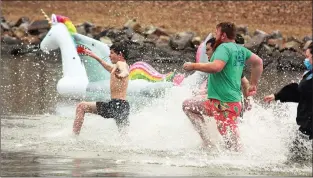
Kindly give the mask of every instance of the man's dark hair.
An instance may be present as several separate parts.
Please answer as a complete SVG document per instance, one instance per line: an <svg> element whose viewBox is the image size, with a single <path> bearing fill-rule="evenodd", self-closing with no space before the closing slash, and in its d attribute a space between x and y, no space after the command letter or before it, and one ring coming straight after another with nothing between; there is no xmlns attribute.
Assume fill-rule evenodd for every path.
<svg viewBox="0 0 313 178"><path fill-rule="evenodd" d="M128 48L126 44L122 43L116 43L114 44L110 47L110 50L112 50L117 54L122 54L126 61L128 58Z"/></svg>
<svg viewBox="0 0 313 178"><path fill-rule="evenodd" d="M235 40L236 34L236 27L234 23L228 22L221 22L223 23L219 23L216 27L217 28L221 28L221 32L223 33L227 33L226 34L228 38L233 40L234 38Z"/></svg>
<svg viewBox="0 0 313 178"><path fill-rule="evenodd" d="M241 36L243 35L237 34L235 40L236 43L239 44L243 45L244 43L245 42L243 37Z"/></svg>
<svg viewBox="0 0 313 178"><path fill-rule="evenodd" d="M206 46L209 42L210 44L210 45L213 49L214 43L215 45L216 38L214 37L210 39L206 42Z"/></svg>

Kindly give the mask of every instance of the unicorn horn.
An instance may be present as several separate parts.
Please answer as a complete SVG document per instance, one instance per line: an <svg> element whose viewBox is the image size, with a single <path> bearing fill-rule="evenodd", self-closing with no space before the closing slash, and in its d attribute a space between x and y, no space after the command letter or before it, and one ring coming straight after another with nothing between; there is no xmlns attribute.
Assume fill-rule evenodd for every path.
<svg viewBox="0 0 313 178"><path fill-rule="evenodd" d="M51 24L52 23L50 18L48 16L43 10L42 8L41 11L45 17L46 19L46 21L47 19L50 26Z"/></svg>

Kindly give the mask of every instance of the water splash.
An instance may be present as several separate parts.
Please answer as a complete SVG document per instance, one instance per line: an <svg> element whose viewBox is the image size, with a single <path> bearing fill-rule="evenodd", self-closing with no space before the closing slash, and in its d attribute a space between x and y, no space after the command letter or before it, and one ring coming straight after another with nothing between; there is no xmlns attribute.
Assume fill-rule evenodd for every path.
<svg viewBox="0 0 313 178"><path fill-rule="evenodd" d="M47 154L47 153L76 157L94 158L110 156L117 160L129 161L142 164L158 164L182 167L208 167L225 171L232 169L236 170L255 171L259 174L266 172L287 172L298 171L300 175L312 172L311 165L299 167L291 167L284 164L288 150L288 145L294 137L294 132L297 128L295 120L296 114L296 104L287 104L277 103L270 105L263 105L255 100L252 110L246 112L239 126L241 138L244 146L244 151L240 154L222 150L210 152L201 148L201 140L182 110L181 105L183 101L192 96L189 87L175 87L168 90L163 98L150 99L149 104L142 106L142 98L137 97L130 100L134 107L139 109L130 115L129 135L125 138L120 138L114 119L104 119L97 115L86 114L85 122L79 137L74 137L71 132L73 122L75 114L75 102L60 105L56 115L38 116L28 116L36 121L16 121L33 127L29 128L24 127L23 131L12 130L8 132L4 131L2 138L7 141L9 136L20 140L8 141L2 146L6 148L36 150L36 152ZM210 129L216 129L213 124Z"/></svg>

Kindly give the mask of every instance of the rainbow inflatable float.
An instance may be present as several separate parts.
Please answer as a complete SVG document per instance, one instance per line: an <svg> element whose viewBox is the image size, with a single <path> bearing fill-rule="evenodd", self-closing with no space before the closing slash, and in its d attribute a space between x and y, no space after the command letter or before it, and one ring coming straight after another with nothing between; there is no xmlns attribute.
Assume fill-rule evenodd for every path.
<svg viewBox="0 0 313 178"><path fill-rule="evenodd" d="M87 98L98 100L109 96L110 73L108 72L95 60L86 55L78 54L77 49L78 46L83 47L91 51L108 63L111 64L109 57L110 49L108 45L89 37L77 33L75 26L73 24L69 18L59 15L52 14L51 19L45 14L44 14L51 24L51 28L40 44L40 49L48 53L53 50L60 49L62 61L62 69L63 75L57 84L57 90L60 96L78 99ZM167 88L177 85L184 79L184 75L178 74L171 72L167 74L161 74L148 64L144 62L135 62L130 68L128 95L139 95L158 96Z"/></svg>
<svg viewBox="0 0 313 178"><path fill-rule="evenodd" d="M184 79L184 75L182 74L176 74L176 72L170 72L166 74L161 74L157 71L150 65L144 62L137 62L130 66L130 74L129 76L130 80L142 79L151 82L171 82L175 85L179 85L183 80Z"/></svg>

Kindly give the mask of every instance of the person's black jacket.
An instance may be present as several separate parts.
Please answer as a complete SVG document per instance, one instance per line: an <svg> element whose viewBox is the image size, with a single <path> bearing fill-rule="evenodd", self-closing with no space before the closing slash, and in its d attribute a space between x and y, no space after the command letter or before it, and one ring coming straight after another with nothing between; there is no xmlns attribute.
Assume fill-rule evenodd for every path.
<svg viewBox="0 0 313 178"><path fill-rule="evenodd" d="M299 103L297 109L297 116L296 120L298 125L300 126L299 130L304 134L310 136L310 139L312 139L312 85L312 77L308 79L308 76L312 74L312 71L308 71L303 77L299 84L296 83L292 83L282 88L278 93L274 94L275 96L275 100L279 100L282 102L295 102Z"/></svg>

